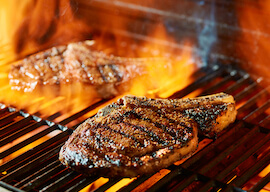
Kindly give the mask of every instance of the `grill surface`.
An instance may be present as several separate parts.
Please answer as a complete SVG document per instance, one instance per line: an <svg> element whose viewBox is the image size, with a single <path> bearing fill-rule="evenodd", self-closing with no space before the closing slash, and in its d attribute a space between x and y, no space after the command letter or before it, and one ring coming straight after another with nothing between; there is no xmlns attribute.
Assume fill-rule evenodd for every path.
<svg viewBox="0 0 270 192"><path fill-rule="evenodd" d="M237 120L215 140L200 137L199 149L193 156L153 175L142 176L132 180L126 185L119 189L119 191L179 191L183 190L192 191L258 191L263 188L267 189L266 184L270 182L270 172L261 177L260 172L267 167L270 161L270 136L269 132L270 124L270 99L269 89L261 86L259 82L264 79L252 80L248 74L233 66L220 66L216 65L211 70L201 73L200 77L187 87L174 94L169 98L177 98L188 97L191 93L199 96L223 91L234 96L238 110ZM44 119L1 104L0 117L0 145L2 149L0 153L0 174L0 187L13 191L79 191L100 178L98 177L87 177L66 168L58 161L58 153L60 148L72 132L79 124L78 123L69 128L68 124L79 118L86 118L87 114L107 101L100 101L57 123L52 122L62 114L57 113ZM122 180L109 179L108 182L99 187L96 191L105 191ZM17 139L29 134L32 135L21 140ZM14 143L10 148L9 143ZM11 160L5 161L6 157Z"/></svg>

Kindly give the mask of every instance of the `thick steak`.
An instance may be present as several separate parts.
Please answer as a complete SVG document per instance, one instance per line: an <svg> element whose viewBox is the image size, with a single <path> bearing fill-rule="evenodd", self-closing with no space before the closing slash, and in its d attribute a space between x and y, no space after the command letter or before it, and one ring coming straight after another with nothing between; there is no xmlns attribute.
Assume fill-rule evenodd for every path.
<svg viewBox="0 0 270 192"><path fill-rule="evenodd" d="M207 136L215 136L235 120L236 114L235 104L233 97L224 93L189 99L151 99L144 97L126 96L100 110L94 117L88 119L76 129L61 149L59 158L62 163L71 168L77 171L89 175L98 174L101 176L118 177L131 177L155 172L170 165L183 158L192 155L196 149L198 144L197 132Z"/></svg>
<svg viewBox="0 0 270 192"><path fill-rule="evenodd" d="M10 83L13 89L28 91L33 91L37 85L54 85L64 83L80 82L95 88L102 98L106 98L117 95L127 90L132 79L145 73L145 65L146 59L117 57L113 55L109 55L94 49L91 43L93 41L85 41L83 42L71 43L65 46L54 47L43 52L37 53L17 62L16 64L12 65L9 75Z"/></svg>
<svg viewBox="0 0 270 192"><path fill-rule="evenodd" d="M79 126L71 136L62 148L60 154L60 162L75 170L89 175L98 174L102 176L117 177L131 177L155 172L170 165L175 162L183 158L191 155L196 149L198 144L197 131L197 123L191 119L187 118L180 114L172 108L160 108L155 106L149 107L139 106L129 107L125 104L128 97L124 97L117 102L100 111L95 117L89 119Z"/></svg>

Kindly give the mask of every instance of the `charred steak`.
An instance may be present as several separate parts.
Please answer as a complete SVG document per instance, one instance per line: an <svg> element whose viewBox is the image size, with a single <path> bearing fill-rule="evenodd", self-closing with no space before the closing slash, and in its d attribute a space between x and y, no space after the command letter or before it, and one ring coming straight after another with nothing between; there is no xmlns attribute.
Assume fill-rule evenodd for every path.
<svg viewBox="0 0 270 192"><path fill-rule="evenodd" d="M65 165L79 172L89 175L97 174L101 176L114 177L131 177L155 172L170 165L183 158L192 155L197 148L198 142L197 132L200 128L202 133L206 129L206 135L210 134L208 129L200 127L202 122L206 122L214 132L218 132L226 126L234 119L230 115L226 115L226 109L215 106L222 104L226 106L228 94L221 94L193 99L172 100L164 99L149 99L145 97L126 96L100 110L94 117L88 119L76 129L61 149L59 156L60 161ZM201 115L200 113L212 113L210 105L214 109L220 109L224 111L214 114L217 119L211 118L212 124L209 119L199 120L198 117L205 118L206 114ZM216 130L217 123L222 123L221 127ZM204 104L206 111L199 106ZM192 115L186 114L191 111Z"/></svg>
<svg viewBox="0 0 270 192"><path fill-rule="evenodd" d="M237 111L235 107L235 102L233 96L229 95L225 93L216 94L194 98L180 99L169 100L165 99L154 99L150 100L145 97L140 97L128 96L126 100L126 105L135 107L138 106L151 106L172 108L180 113L186 117L194 120L198 123L199 127L199 134L209 137L215 137L225 128L231 123L235 121Z"/></svg>
<svg viewBox="0 0 270 192"><path fill-rule="evenodd" d="M87 120L76 129L62 148L60 152L60 159L62 163L75 170L90 175L97 174L102 176L117 177L132 177L149 173L155 172L170 165L178 160L191 155L196 149L198 144L197 131L197 124L194 120L189 119L178 113L172 108L166 108L153 106L149 107L141 106L129 107L125 104L130 97L125 97L110 105L98 112L96 116Z"/></svg>
<svg viewBox="0 0 270 192"><path fill-rule="evenodd" d="M125 91L129 87L128 85L133 78L144 73L144 68L145 60L138 58L129 58L117 57L112 55L108 55L101 51L98 51L94 49L91 43L93 41L85 41L83 42L71 43L66 46L62 46L54 47L45 51L30 56L12 65L9 75L10 83L13 89L28 91L33 91L37 85L53 85L62 83L79 82L95 87L102 97L107 97L117 95L121 92Z"/></svg>

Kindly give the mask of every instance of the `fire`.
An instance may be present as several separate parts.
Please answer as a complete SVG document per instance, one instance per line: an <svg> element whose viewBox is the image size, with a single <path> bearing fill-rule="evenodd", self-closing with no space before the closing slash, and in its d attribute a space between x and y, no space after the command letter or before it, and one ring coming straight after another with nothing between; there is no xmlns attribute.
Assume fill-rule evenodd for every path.
<svg viewBox="0 0 270 192"><path fill-rule="evenodd" d="M133 39L115 35L112 43L107 35L102 35L95 40L95 44L98 49L103 51L108 54L120 55L122 57L132 57L141 58L145 64L145 74L137 78L132 82L130 91L124 94L143 95L153 97L160 97L165 98L189 84L192 80L191 75L196 69L192 55L191 48L191 42L186 41L185 45L180 49L170 45L176 44L174 39L168 35L163 25L157 25L155 29L140 43L135 44ZM5 103L27 111L32 114L38 113L42 117L47 117L56 113L60 112L66 116L73 114L92 104L100 99L96 91L93 87L80 84L81 83L64 84L54 86L46 85L40 87L32 92L28 93L21 91L12 90L9 84L8 75L10 64L3 64L1 70L0 76L1 80L0 82L1 90L6 93L0 96L0 100ZM31 53L34 49L43 50L45 46L52 45L52 43L59 35L64 34L64 29L69 29L65 27L72 27L72 24L68 25L64 21L69 14L73 22L79 26L81 22L72 17L72 9L66 1L62 0L59 5L55 6L54 2L49 1L49 5L54 9L62 10L66 5L66 10L64 18L60 18L56 25L57 29L44 44L39 45L37 39L33 39L28 37L38 33L32 27L28 22L39 18L43 15L38 15L40 9L43 1L38 2L35 6L31 4L29 6L34 6L36 11L26 14L25 18L16 31L14 42L14 50L15 58L19 58L27 53ZM69 39L66 43L73 40L73 36L77 36L78 31L73 31L74 35L67 34L60 40ZM54 22L49 13L43 21L47 27L47 22ZM126 24L117 23L117 26L124 29ZM21 42L23 37L30 40ZM54 44L59 44L58 40ZM86 27L85 31L89 31Z"/></svg>
<svg viewBox="0 0 270 192"><path fill-rule="evenodd" d="M178 90L179 90L186 86L192 82L192 75L195 71L197 69L193 59L192 52L190 48L192 46L190 42L186 41L183 49L168 49L168 46L164 45L164 41L155 42L159 39L164 39L168 42L174 42L174 39L167 34L164 25L158 25L155 30L152 34L151 41L147 42L143 45L143 51L138 54L142 57L147 57L152 56L154 57L147 62L146 70L148 75L137 79L134 83L130 91L130 95L131 94L139 96L159 97L164 98L168 97Z"/></svg>
<svg viewBox="0 0 270 192"><path fill-rule="evenodd" d="M24 109L31 114L37 114L41 117L47 117L56 113L61 112L61 117L53 121L58 121L78 112L88 106L101 99L93 88L83 85L79 83L56 86L51 86L45 85L35 91L27 93L22 91L18 91L12 90L9 84L8 74L10 67L10 62L28 55L56 45L68 43L72 41L88 39L91 33L91 30L87 23L74 16L76 9L71 5L70 1L65 0L53 1L41 0L36 2L29 0L15 6L7 3L6 7L17 9L18 13L13 20L17 22L12 27L10 22L6 22L7 27L2 27L2 29L9 29L12 33L6 33L5 38L10 49L4 53L7 58L4 62L0 63L1 67L0 76L0 89L4 94L0 94L0 101L20 109ZM119 35L115 35L113 41L102 32L99 38L95 39L98 49L102 50L106 53L112 53L124 57L131 57L142 58L145 62L146 75L136 78L132 84L130 91L124 94L131 94L141 96L158 97L165 98L171 95L176 91L188 85L192 80L192 75L196 68L190 47L192 47L192 42L186 40L184 46L180 47L173 46L178 43L167 33L165 27L160 24L144 39L140 39L140 43L136 43L133 38L124 38ZM87 191L95 189L108 181L108 179L100 178L82 191ZM133 178L122 180L116 184L109 190L114 191L133 181ZM118 22L110 25L125 29L129 23L122 23L114 19L110 19ZM6 13L4 19L8 19L10 15L14 13L14 9L12 12Z"/></svg>
<svg viewBox="0 0 270 192"><path fill-rule="evenodd" d="M269 20L270 4L268 1L259 0L254 2L254 6L245 6L244 8L238 9L239 17L239 22L242 29L241 35L239 36L239 44L238 42L239 53L244 60L247 61L246 65L248 65L243 67L257 78L260 77L259 80L264 80L259 82L258 83L262 82L263 86L269 87L269 81L270 75L269 71L270 69L269 64L270 54L270 48L269 39L270 29L267 24ZM270 172L270 166L267 166L263 171L259 173L257 177L262 178ZM264 187L269 189L269 184ZM257 183L256 179L251 181ZM269 114L269 110L264 111ZM263 192L267 190L262 189ZM240 42L245 42L241 44Z"/></svg>
<svg viewBox="0 0 270 192"><path fill-rule="evenodd" d="M243 65L243 69L244 68L257 77L264 77L266 81L270 77L269 72L269 62L270 56L269 54L270 50L269 39L270 29L267 24L269 19L268 13L270 12L270 4L268 1L258 0L251 5L242 7L237 9L239 16L239 23L241 27L241 34L237 37L239 37L238 46L238 52L241 58L247 62Z"/></svg>

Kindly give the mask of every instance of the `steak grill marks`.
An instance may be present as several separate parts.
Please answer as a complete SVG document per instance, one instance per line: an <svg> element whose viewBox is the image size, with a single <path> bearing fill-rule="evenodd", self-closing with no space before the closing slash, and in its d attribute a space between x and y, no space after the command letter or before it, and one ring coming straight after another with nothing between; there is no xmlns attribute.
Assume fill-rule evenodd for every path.
<svg viewBox="0 0 270 192"><path fill-rule="evenodd" d="M178 127L179 123L173 119L168 117L166 112L161 110L156 107L151 107L153 108L148 107L150 108L144 108L144 111L139 114L134 111L136 110L132 110L132 113L137 115L136 116L135 118L142 119L142 121L145 121L156 126L156 127L161 129L168 134L174 139L172 140L177 140L184 145L183 140L182 134L178 132L181 130L182 131L182 129L173 129L177 127ZM187 124L182 122L181 121L180 125L185 128L183 130L189 130L191 134L192 131L192 128L187 126ZM164 145L168 145L170 143L168 142L162 141L162 142ZM167 111L171 111L170 114L173 111L168 109ZM152 112L150 113L149 114L149 109ZM151 118L150 118L148 117L153 117L151 120ZM155 117L158 117L155 119L153 119ZM146 132L149 130L145 130Z"/></svg>
<svg viewBox="0 0 270 192"><path fill-rule="evenodd" d="M131 126L135 129L131 133L131 134L135 132L137 128L138 129L148 134L148 135L152 141L156 141L164 146L168 145L170 140L177 141L177 140L184 145L183 140L183 136L182 138L181 133L178 132L182 130L182 129L176 129L174 128L178 127L179 122L178 122L171 118L167 117L167 116L166 112L161 110L156 107L151 107L153 108L147 107L149 108L143 108L141 112L138 109L136 113L136 109L131 109L125 112L119 116L117 116L116 121L119 123L123 122L127 125ZM129 123L131 122L126 122L126 119L123 117L128 117L128 119L137 119L142 121L136 122L136 124L142 124L147 123L148 127L146 130L145 126L140 126ZM158 135L160 135L155 133L156 128L162 129L168 135L163 139L158 136ZM188 130L192 133L192 128L188 127L186 123L181 122L180 125L184 127L186 129L183 129L184 130ZM182 135L184 135L183 132Z"/></svg>
<svg viewBox="0 0 270 192"><path fill-rule="evenodd" d="M158 145L165 146L166 146L173 142L167 142L168 139L173 141L178 140L180 143L181 139L179 137L177 138L177 134L176 133L165 128L165 127L166 126L156 122L154 123L152 122L154 121L149 118L145 118L148 117L147 114L139 114L137 113L133 110L129 110L118 116L114 116L110 119L111 121L110 122L114 124L118 124L120 126L110 126L107 122L103 122L99 124L99 128L101 126L104 128L109 129L116 133L123 135L123 136L133 140L141 147L145 147L144 144L144 140L149 140L153 141L158 142ZM155 126L162 129L164 131L169 135L165 136L165 139L161 139L153 130L156 130ZM165 116L163 116L165 121L168 120L166 121L174 122L173 126L177 127L176 122L172 119L170 119ZM127 118L131 120L138 119L141 121L136 121L136 126L135 124L130 122L130 121L127 121L125 117L129 117ZM121 123L122 125L122 123L131 128L131 130L122 128ZM148 127L152 127L152 129L146 129L145 126L140 126L140 124L144 124L147 123ZM183 122L181 125L186 126ZM131 136L131 134L133 134L136 136ZM193 130L189 128L191 132ZM147 117L143 117L143 115L145 116ZM140 136L142 136L142 140L141 138Z"/></svg>

